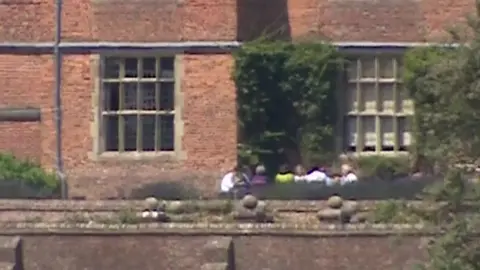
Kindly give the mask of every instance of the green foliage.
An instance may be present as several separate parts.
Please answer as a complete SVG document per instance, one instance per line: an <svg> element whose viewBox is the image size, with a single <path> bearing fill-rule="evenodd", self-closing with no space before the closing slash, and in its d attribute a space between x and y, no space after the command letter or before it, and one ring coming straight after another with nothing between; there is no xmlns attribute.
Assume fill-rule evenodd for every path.
<svg viewBox="0 0 480 270"><path fill-rule="evenodd" d="M264 161L269 168L276 168L280 163L292 161L311 163L316 163L331 158L334 142L334 129L337 111L335 93L335 84L338 77L340 56L335 48L327 44L319 43L303 43L293 44L288 42L259 40L245 45L235 53L235 69L233 77L237 87L237 105L240 130L240 160L247 162L253 162Z"/></svg>
<svg viewBox="0 0 480 270"><path fill-rule="evenodd" d="M421 223L425 222L423 215L420 214L418 210L403 201L388 200L377 203L373 212L373 222L378 223L391 223L396 224Z"/></svg>
<svg viewBox="0 0 480 270"><path fill-rule="evenodd" d="M133 209L127 208L126 209L122 209L118 214L118 219L119 223L124 224L136 224L140 222L140 220L136 213L137 212Z"/></svg>
<svg viewBox="0 0 480 270"><path fill-rule="evenodd" d="M415 103L414 133L416 144L416 154L425 157L430 160L439 160L445 162L452 162L475 163L480 155L480 136L478 136L480 129L480 92L478 72L480 71L480 42L475 42L467 46L461 46L457 48L420 48L408 52L405 58L405 85Z"/></svg>
<svg viewBox="0 0 480 270"><path fill-rule="evenodd" d="M444 202L437 210L434 217L429 219L442 230L443 234L435 239L428 249L429 259L426 264L421 266L420 269L429 270L460 270L467 269L472 270L480 269L480 244L477 236L479 221L476 213L464 212L464 202L469 198L476 197L476 201L480 198L474 189L467 188L465 180L461 171L457 170L451 170L447 175L442 185L430 190L426 199L427 201Z"/></svg>
<svg viewBox="0 0 480 270"><path fill-rule="evenodd" d="M431 170L433 165L432 162L436 156L441 156L440 151L446 151L439 147L447 135L444 130L440 130L441 126L445 125L443 117L445 113L444 109L448 106L448 99L450 95L439 85L443 83L437 80L438 78L445 75L445 70L438 68L439 66L452 64L448 61L452 58L452 49L436 47L420 47L408 51L405 56L405 64L404 77L405 89L414 102L415 112L413 119L412 133L414 140L414 144L412 148L412 154L415 159L414 164L415 170Z"/></svg>
<svg viewBox="0 0 480 270"><path fill-rule="evenodd" d="M360 170L361 177L373 178L377 178L383 180L389 180L404 176L408 176L410 172L410 161L408 156L376 156L368 156L358 157L356 160L357 166Z"/></svg>
<svg viewBox="0 0 480 270"><path fill-rule="evenodd" d="M44 170L38 165L29 161L25 161L17 159L13 155L9 154L0 153L0 181L18 181L24 184L33 188L44 189L52 191L58 189L59 183L54 174L48 173Z"/></svg>

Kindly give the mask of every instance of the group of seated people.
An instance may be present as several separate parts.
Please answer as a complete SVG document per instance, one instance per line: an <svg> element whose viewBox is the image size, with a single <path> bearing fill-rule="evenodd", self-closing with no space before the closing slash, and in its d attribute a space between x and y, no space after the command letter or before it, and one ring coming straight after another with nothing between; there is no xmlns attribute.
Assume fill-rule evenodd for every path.
<svg viewBox="0 0 480 270"><path fill-rule="evenodd" d="M243 170L236 166L223 177L221 182L220 189L221 193L227 193L236 188L243 188L263 185L271 183L279 184L296 183L296 182L311 183L315 182L322 183L329 186L334 185L342 185L357 182L358 178L349 164L343 164L341 167L341 173L329 174L325 168L321 167L314 167L307 171L302 165L297 165L293 171L286 165L282 165L272 181L269 178L265 166L261 165L256 166L254 174L250 175L247 170Z"/></svg>

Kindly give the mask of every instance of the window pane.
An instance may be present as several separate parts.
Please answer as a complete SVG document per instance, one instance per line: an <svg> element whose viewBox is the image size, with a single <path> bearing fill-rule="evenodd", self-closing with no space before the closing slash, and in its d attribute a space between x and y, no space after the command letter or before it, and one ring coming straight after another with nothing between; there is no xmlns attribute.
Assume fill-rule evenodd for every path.
<svg viewBox="0 0 480 270"><path fill-rule="evenodd" d="M120 61L118 58L114 58L112 57L110 58L106 58L104 62L104 66L103 75L104 78L119 78L120 65Z"/></svg>
<svg viewBox="0 0 480 270"><path fill-rule="evenodd" d="M379 64L379 74L380 78L395 78L394 69L394 58L393 58L390 56L384 56L378 58Z"/></svg>
<svg viewBox="0 0 480 270"><path fill-rule="evenodd" d="M155 116L153 115L144 115L146 116L141 116L142 126L142 151L155 151Z"/></svg>
<svg viewBox="0 0 480 270"><path fill-rule="evenodd" d="M124 96L123 100L124 102L122 110L135 110L138 108L137 103L137 87L138 89L137 83L124 83L123 86Z"/></svg>
<svg viewBox="0 0 480 270"><path fill-rule="evenodd" d="M380 106L380 111L385 112L394 113L395 109L394 89L395 85L394 84L386 83L379 84L379 86Z"/></svg>
<svg viewBox="0 0 480 270"><path fill-rule="evenodd" d="M346 95L347 97L347 101L346 108L345 108L347 112L354 112L358 111L359 108L358 107L359 104L357 100L357 84L355 83L349 83L348 86Z"/></svg>
<svg viewBox="0 0 480 270"><path fill-rule="evenodd" d="M360 110L367 112L373 112L373 113L377 112L376 91L375 89L376 87L374 83L364 83L360 84L360 89L361 93L362 103Z"/></svg>
<svg viewBox="0 0 480 270"><path fill-rule="evenodd" d="M174 110L174 83L172 82L165 82L160 84L160 110Z"/></svg>
<svg viewBox="0 0 480 270"><path fill-rule="evenodd" d="M361 64L361 78L375 78L375 58L373 57L369 57L367 58L360 58Z"/></svg>
<svg viewBox="0 0 480 270"><path fill-rule="evenodd" d="M156 90L155 88L156 84L154 83L142 83L140 84L141 94L141 106L143 110L156 110L156 101L155 96Z"/></svg>
<svg viewBox="0 0 480 270"><path fill-rule="evenodd" d="M124 62L125 66L125 77L138 77L138 64L137 66L138 61L137 58L126 58Z"/></svg>
<svg viewBox="0 0 480 270"><path fill-rule="evenodd" d="M103 124L105 132L105 151L118 151L119 147L118 142L118 116L104 116L103 120Z"/></svg>
<svg viewBox="0 0 480 270"><path fill-rule="evenodd" d="M399 80L403 79L403 67L404 67L403 63L403 59L404 58L400 57L396 59L397 66L396 69L397 71L396 78L401 79Z"/></svg>
<svg viewBox="0 0 480 270"><path fill-rule="evenodd" d="M145 78L155 78L156 76L156 59L154 58L143 58L143 72L142 77Z"/></svg>
<svg viewBox="0 0 480 270"><path fill-rule="evenodd" d="M397 93L397 112L402 113L408 114L412 114L414 110L414 106L413 102L409 97L406 89L404 89L402 85L397 85L398 90Z"/></svg>
<svg viewBox="0 0 480 270"><path fill-rule="evenodd" d="M137 150L136 146L137 134L137 115L127 115L122 117L124 117L124 129L125 147L125 151L135 151Z"/></svg>
<svg viewBox="0 0 480 270"><path fill-rule="evenodd" d="M348 80L353 80L357 79L357 59L350 59L348 63L347 64L347 72Z"/></svg>
<svg viewBox="0 0 480 270"><path fill-rule="evenodd" d="M361 122L363 134L362 133L364 144L364 151L375 151L376 144L377 140L375 125L375 117L371 117L369 116L367 117L361 117Z"/></svg>
<svg viewBox="0 0 480 270"><path fill-rule="evenodd" d="M358 137L357 126L356 121L357 123L357 118L356 116L346 117L346 126L347 124L345 137L346 139L346 144L348 148L352 148L349 150L355 150L356 146L357 138Z"/></svg>
<svg viewBox="0 0 480 270"><path fill-rule="evenodd" d="M162 78L174 78L174 57L165 57L160 60L160 69L161 67L160 76Z"/></svg>
<svg viewBox="0 0 480 270"><path fill-rule="evenodd" d="M160 135L159 133L160 149L162 151L173 151L174 149L174 116L172 115L161 115L160 114L159 119Z"/></svg>
<svg viewBox="0 0 480 270"><path fill-rule="evenodd" d="M410 118L408 117L400 117L402 118L398 118L398 130L399 134L398 135L399 145L401 148L405 148L411 145L411 139L410 124L409 122Z"/></svg>
<svg viewBox="0 0 480 270"><path fill-rule="evenodd" d="M393 121L396 119L392 117L382 117L380 118L381 124L381 134L382 146L382 150L386 151L390 151L394 150L395 140L394 128Z"/></svg>
<svg viewBox="0 0 480 270"><path fill-rule="evenodd" d="M118 111L119 107L119 84L117 83L104 83L102 88L103 94L103 111Z"/></svg>

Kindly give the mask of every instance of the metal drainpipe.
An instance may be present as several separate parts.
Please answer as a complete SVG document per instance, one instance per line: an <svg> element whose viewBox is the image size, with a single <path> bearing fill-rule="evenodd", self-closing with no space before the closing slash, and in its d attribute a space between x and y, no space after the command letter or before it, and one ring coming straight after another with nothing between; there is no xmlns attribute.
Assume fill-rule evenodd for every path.
<svg viewBox="0 0 480 270"><path fill-rule="evenodd" d="M62 26L62 8L63 0L56 0L55 17L56 17L55 28L54 56L55 64L55 85L54 89L55 103L54 114L55 112L56 140L56 175L60 182L61 186L61 195L62 199L67 199L68 195L66 179L64 172L63 160L62 151L62 104L61 95L62 73L62 55L60 49L61 36Z"/></svg>

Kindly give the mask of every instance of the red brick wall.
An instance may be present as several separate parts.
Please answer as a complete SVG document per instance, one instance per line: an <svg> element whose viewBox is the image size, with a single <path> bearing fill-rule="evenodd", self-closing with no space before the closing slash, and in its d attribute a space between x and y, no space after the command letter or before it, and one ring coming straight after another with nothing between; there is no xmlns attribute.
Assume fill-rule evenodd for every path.
<svg viewBox="0 0 480 270"><path fill-rule="evenodd" d="M248 39L261 34L281 33L284 37L312 34L324 35L338 41L420 41L438 38L442 29L456 21L460 21L464 13L471 10L474 1L461 1L444 0L402 1L398 0L376 1L276 0L274 10L263 1L241 0L184 0L140 1L78 0L65 2L63 37L70 41L160 41L225 40ZM223 54L185 55L183 63L182 91L184 95L184 132L183 145L187 159L183 162L93 162L88 158L93 144L91 134L93 77L90 55L65 55L62 91L64 110L63 144L65 161L72 195L88 195L92 197L115 196L118 192L149 182L169 179L182 181L214 192L213 185L217 185L219 172L227 169L236 162L235 88L230 78L233 61L231 56ZM0 83L3 87L0 96L0 106L39 106L42 110L42 122L38 124L18 124L4 123L0 125L0 149L13 152L19 156L36 158L47 168L53 167L55 155L55 128L53 114L53 61L49 55L17 55L2 54L0 58ZM49 41L53 40L54 18L54 0L14 0L5 2L16 4L0 4L0 38L5 41ZM190 176L193 169L203 171L203 176L194 178Z"/></svg>
<svg viewBox="0 0 480 270"><path fill-rule="evenodd" d="M195 236L179 233L174 235L141 232L125 234L120 231L111 234L107 232L90 234L79 229L77 232L60 234L50 233L21 235L23 242L23 257L25 269L35 270L94 269L153 269L162 269L183 270L198 269L208 259L205 245L214 235ZM428 238L420 236L386 236L376 235L336 236L332 235L303 237L292 232L281 236L256 235L240 235L233 238L235 269L241 270L258 269L290 270L301 269L369 270L409 270L420 264L425 257L425 249Z"/></svg>

